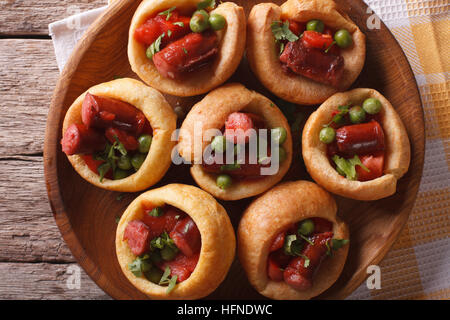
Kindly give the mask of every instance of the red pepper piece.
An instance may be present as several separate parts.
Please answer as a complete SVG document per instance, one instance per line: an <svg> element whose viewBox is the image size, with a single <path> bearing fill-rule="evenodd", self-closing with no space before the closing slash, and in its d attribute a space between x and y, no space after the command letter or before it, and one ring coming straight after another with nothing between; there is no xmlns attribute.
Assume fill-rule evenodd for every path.
<svg viewBox="0 0 450 320"><path fill-rule="evenodd" d="M202 33L190 33L178 40L169 44L162 50L157 53L153 56L153 61L156 68L160 74L167 78L178 79L187 73L197 69L208 63L213 56L218 52L218 40L217 35L213 32L206 31Z"/></svg>
<svg viewBox="0 0 450 320"><path fill-rule="evenodd" d="M257 129L253 121L253 117L250 114L241 112L234 112L229 115L225 123L225 130L224 134L227 139L228 140L234 143L241 143L245 142L246 144L249 140L249 135L252 129Z"/></svg>
<svg viewBox="0 0 450 320"><path fill-rule="evenodd" d="M177 282L182 282L189 278L192 272L194 271L199 259L199 253L193 255L189 257L182 254L183 253L178 253L174 260L159 263L158 266L163 272L168 266L171 272L171 276L177 276Z"/></svg>
<svg viewBox="0 0 450 320"><path fill-rule="evenodd" d="M175 243L179 250L185 255L189 257L199 252L201 248L201 236L199 231L194 221L190 217L186 217L178 222L170 233L170 237Z"/></svg>
<svg viewBox="0 0 450 320"><path fill-rule="evenodd" d="M161 235L164 231L168 233L172 231L176 224L184 215L182 212L172 207L164 208L164 212L161 216L157 217L152 216L149 214L154 208L146 208L144 211L144 215L142 220L150 229L151 234L150 238L152 239Z"/></svg>
<svg viewBox="0 0 450 320"><path fill-rule="evenodd" d="M333 38L331 35L317 32L315 31L305 31L303 34L301 41L307 48L315 48L325 50L330 47L333 42Z"/></svg>
<svg viewBox="0 0 450 320"><path fill-rule="evenodd" d="M112 143L116 142L116 141L115 137L119 138L118 139L123 145L127 151L132 151L138 149L139 145L137 139L133 136L122 130L110 127L106 129L105 134L108 140Z"/></svg>
<svg viewBox="0 0 450 320"><path fill-rule="evenodd" d="M285 282L294 288L301 291L311 288L314 274L322 260L325 256L328 249L327 242L332 239L334 233L329 232L317 234L310 238L312 244L307 243L301 254L309 259L309 265L305 266L305 258L301 256L291 260L284 272L284 278Z"/></svg>
<svg viewBox="0 0 450 320"><path fill-rule="evenodd" d="M164 36L161 40L161 47L165 47L169 43L179 39L189 33L190 33L190 17L182 16L175 10L171 12L169 19L167 19L167 15L157 15L149 19L135 30L134 37L137 41L143 44L147 47L151 45L160 35L164 33Z"/></svg>
<svg viewBox="0 0 450 320"><path fill-rule="evenodd" d="M358 179L358 181L367 181L375 179L383 175L384 159L384 151L374 153L373 155L363 155L359 157L363 165L364 165L371 171L369 172L365 171L361 166L355 166L356 171Z"/></svg>
<svg viewBox="0 0 450 320"><path fill-rule="evenodd" d="M272 252L277 250L283 248L283 247L285 240L286 232L282 232L280 233L279 233L273 242L271 246L269 251Z"/></svg>
<svg viewBox="0 0 450 320"><path fill-rule="evenodd" d="M289 23L289 29L297 36L298 36L306 30L306 24L289 19L288 21Z"/></svg>
<svg viewBox="0 0 450 320"><path fill-rule="evenodd" d="M99 160L95 160L91 154L86 154L88 155L82 155L82 157L89 169L96 174L98 174L98 168L101 164L105 163L105 161ZM113 179L112 169L111 169L103 176L108 179Z"/></svg>
<svg viewBox="0 0 450 320"><path fill-rule="evenodd" d="M61 141L62 147L62 151L68 155L81 154L92 153L96 151L104 150L106 142L105 136L92 129L88 129L85 125L81 124L72 124L66 131Z"/></svg>
<svg viewBox="0 0 450 320"><path fill-rule="evenodd" d="M350 156L368 154L372 154L378 151L384 151L384 133L380 124L376 121L371 121L367 123L357 124L342 127L336 130L336 140L340 152Z"/></svg>
<svg viewBox="0 0 450 320"><path fill-rule="evenodd" d="M282 281L283 279L283 271L277 261L274 260L272 256L269 256L268 261L267 271L268 275L269 278L274 281Z"/></svg>
<svg viewBox="0 0 450 320"><path fill-rule="evenodd" d="M149 227L140 220L134 220L129 222L126 228L124 233L123 240L128 240L128 245L133 254L138 256L143 254L149 249L150 233Z"/></svg>
<svg viewBox="0 0 450 320"><path fill-rule="evenodd" d="M106 97L98 96L87 93L82 105L82 122L89 128L93 127L105 129L111 126L131 133L135 135L139 135L148 121L145 116L141 111L130 104L119 100Z"/></svg>

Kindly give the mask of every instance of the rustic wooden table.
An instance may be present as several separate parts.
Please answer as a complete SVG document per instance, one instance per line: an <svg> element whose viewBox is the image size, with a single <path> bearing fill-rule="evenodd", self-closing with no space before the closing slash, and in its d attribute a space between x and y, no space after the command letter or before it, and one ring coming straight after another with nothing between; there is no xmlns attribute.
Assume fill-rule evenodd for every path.
<svg viewBox="0 0 450 320"><path fill-rule="evenodd" d="M59 73L56 63L52 42L48 34L48 24L80 11L96 8L106 4L108 0L0 0L0 110L3 119L0 124L0 299L110 299L79 267L63 240L55 223L48 203L43 170L43 153L44 135L49 104ZM77 283L78 271L81 277Z"/></svg>

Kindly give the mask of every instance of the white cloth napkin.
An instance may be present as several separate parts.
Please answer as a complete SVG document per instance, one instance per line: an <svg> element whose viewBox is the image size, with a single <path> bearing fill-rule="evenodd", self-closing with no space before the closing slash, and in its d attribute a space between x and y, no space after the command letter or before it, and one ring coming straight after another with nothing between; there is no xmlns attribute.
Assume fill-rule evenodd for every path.
<svg viewBox="0 0 450 320"><path fill-rule="evenodd" d="M107 7L107 6L102 7L77 14L56 22L49 24L49 35L51 36L53 43L58 67L61 73L73 50L77 43L88 28Z"/></svg>

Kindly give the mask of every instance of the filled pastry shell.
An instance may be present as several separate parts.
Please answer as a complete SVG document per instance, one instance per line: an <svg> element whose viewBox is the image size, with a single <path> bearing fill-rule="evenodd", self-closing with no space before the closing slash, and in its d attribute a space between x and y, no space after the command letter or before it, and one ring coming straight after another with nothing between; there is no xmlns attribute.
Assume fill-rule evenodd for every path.
<svg viewBox="0 0 450 320"><path fill-rule="evenodd" d="M231 2L225 2L220 4L210 14L216 13L222 15L226 21L226 28L215 32L219 35L219 45L218 52L213 61L208 66L190 73L182 79L172 79L162 76L157 70L152 60L148 59L146 55L146 48L134 38L134 33L136 29L145 22L147 18L169 8L175 7L182 12L190 15L196 9L197 5L202 0L189 0L185 1L177 0L144 0L137 9L132 19L129 33L128 54L129 61L132 69L145 83L165 93L180 96L192 96L201 94L209 91L225 82L234 72L238 66L244 52L246 35L246 22L243 8Z"/></svg>
<svg viewBox="0 0 450 320"><path fill-rule="evenodd" d="M336 92L348 89L358 76L362 69L365 59L365 36L350 18L340 10L336 3L331 0L288 0L280 6L272 3L262 3L254 6L248 18L247 35L247 57L252 70L264 86L280 98L294 103L307 105L321 103ZM279 56L279 51L271 29L271 24L276 21L284 20L290 19L300 22L306 22L312 19L320 19L326 25L334 29L347 29L351 34L353 41L353 45L340 52L344 60L344 69L341 83L338 89L329 85L316 82L303 76L283 71Z"/></svg>
<svg viewBox="0 0 450 320"><path fill-rule="evenodd" d="M67 156L69 161L80 176L92 184L98 187L109 190L124 192L134 192L146 189L160 180L169 168L171 163L171 156L167 149L171 150L175 143L171 139L172 132L176 129L176 116L171 107L160 92L145 85L141 82L130 78L122 78L93 86L75 100L68 110L64 119L62 133L63 137L67 129L73 124L82 124L82 106L86 93L116 99L130 104L142 111L149 122L153 130L153 137L151 147L141 167L133 174L123 179L115 180L104 178L101 182L98 174L92 171L88 166L81 155L78 154Z"/></svg>
<svg viewBox="0 0 450 320"><path fill-rule="evenodd" d="M285 117L275 104L261 94L247 89L241 84L234 83L225 85L212 91L193 107L182 124L179 138L178 151L184 159L194 164L191 168L191 174L199 186L221 200L237 200L253 196L262 193L280 181L289 168L292 160L292 139L289 125ZM279 168L276 174L262 176L257 179L245 179L237 181L224 191L216 183L216 175L205 171L199 163L202 159L202 153L210 142L207 138L195 136L196 132L205 132L209 129L219 129L223 127L228 116L234 112L248 112L253 113L263 118L268 128L282 127L286 129L287 133L283 147L286 151L286 159L279 164ZM199 152L195 150L196 146L200 148ZM194 144L200 139L200 143Z"/></svg>
<svg viewBox="0 0 450 320"><path fill-rule="evenodd" d="M214 291L224 279L234 258L235 252L235 238L234 231L225 209L209 194L193 186L178 184L171 184L160 188L151 190L142 194L131 203L122 216L118 225L116 235L116 253L121 269L130 282L139 290L154 299L198 299L204 297ZM195 268L189 278L177 284L171 292L167 293L167 288L149 281L143 277L137 277L130 271L128 266L136 257L131 251L124 238L124 232L129 222L141 218L144 213L142 205L149 202L156 206L171 205L183 211L193 219L201 234L201 249L199 259Z"/></svg>
<svg viewBox="0 0 450 320"><path fill-rule="evenodd" d="M349 239L348 227L336 216L337 208L336 203L330 194L314 183L306 181L297 181L280 184L252 202L243 215L238 228L238 248L239 260L245 271L250 282L259 293L272 299L283 300L300 300L309 299L320 294L331 286L338 278L344 266L349 248L348 244L334 252L332 256L324 259L315 273L312 287L303 291L296 290L283 281L273 281L268 276L267 263L271 245L278 234L291 224L310 218L323 218L333 223L332 231L335 238Z"/></svg>
<svg viewBox="0 0 450 320"><path fill-rule="evenodd" d="M406 130L399 116L389 101L375 89L359 88L350 91L336 94L327 99L308 119L303 130L302 139L302 148L303 158L308 172L315 181L330 192L346 197L359 200L375 200L387 197L395 193L397 182L408 170L410 162L410 144ZM332 120L332 111L341 105L354 104L361 104L366 98L376 98L381 102L382 108L380 112L381 125L384 131L385 147L385 158L382 177L367 181L352 181L341 176L331 165L326 153L326 145L319 140L320 129Z"/></svg>

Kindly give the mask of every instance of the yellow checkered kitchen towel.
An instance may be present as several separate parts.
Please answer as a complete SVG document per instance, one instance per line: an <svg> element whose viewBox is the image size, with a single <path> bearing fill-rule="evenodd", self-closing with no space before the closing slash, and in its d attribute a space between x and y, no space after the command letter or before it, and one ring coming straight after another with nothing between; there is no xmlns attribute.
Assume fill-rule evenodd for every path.
<svg viewBox="0 0 450 320"><path fill-rule="evenodd" d="M450 230L449 225L450 194L449 189L450 175L449 171L450 161L450 113L449 94L450 50L449 46L450 32L450 0L364 0L368 5L386 24L398 41L405 52L416 78L419 87L425 115L426 141L425 161L423 175L416 202L407 224L400 236L380 265L381 271L381 289L368 290L365 281L348 299L450 299ZM49 30L54 43L58 65L61 71L68 56L84 31L105 8L99 8L50 24ZM71 27L76 19L82 24L77 29Z"/></svg>
<svg viewBox="0 0 450 320"><path fill-rule="evenodd" d="M450 225L449 221L450 197L450 175L449 171L450 161L450 104L449 100L450 82L450 0L364 0L388 27L402 47L414 72L421 96L425 118L426 142L424 170L417 199L406 226L399 238L380 264L381 272L381 290L368 290L365 281L348 299L450 299Z"/></svg>

